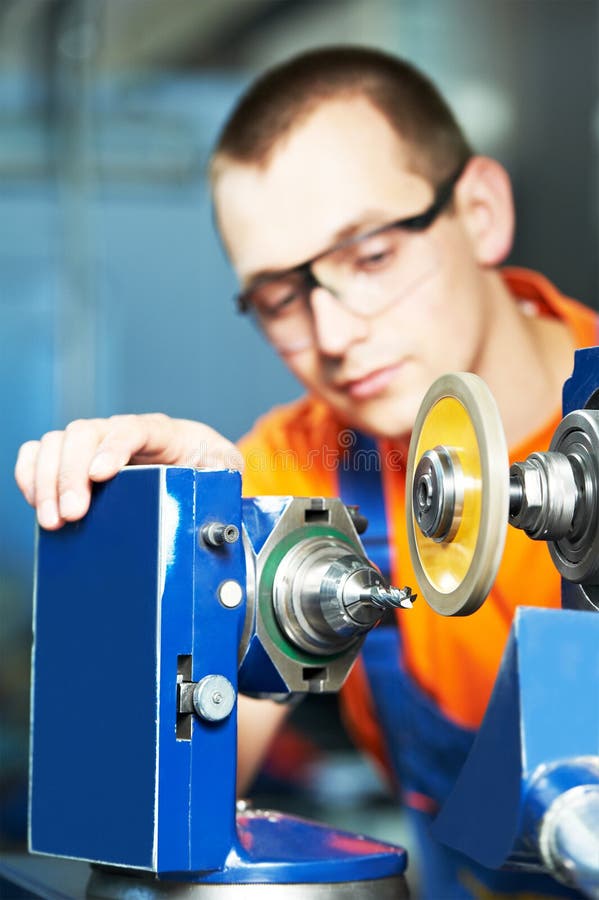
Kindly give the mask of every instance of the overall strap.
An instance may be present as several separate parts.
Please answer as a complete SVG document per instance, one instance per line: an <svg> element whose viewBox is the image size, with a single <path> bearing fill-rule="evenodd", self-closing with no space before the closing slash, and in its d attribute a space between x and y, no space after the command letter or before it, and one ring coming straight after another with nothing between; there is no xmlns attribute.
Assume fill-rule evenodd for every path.
<svg viewBox="0 0 599 900"><path fill-rule="evenodd" d="M339 495L346 505L359 505L361 514L368 518L368 527L362 539L368 557L381 571L386 578L390 579L390 559L389 538L383 486L381 456L376 441L371 437L357 431L346 429L339 434L340 455L337 475Z"/></svg>

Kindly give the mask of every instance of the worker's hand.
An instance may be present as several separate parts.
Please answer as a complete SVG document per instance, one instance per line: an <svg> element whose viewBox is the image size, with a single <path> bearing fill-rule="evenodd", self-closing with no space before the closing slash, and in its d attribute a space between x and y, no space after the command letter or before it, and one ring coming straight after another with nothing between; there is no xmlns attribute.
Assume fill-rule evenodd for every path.
<svg viewBox="0 0 599 900"><path fill-rule="evenodd" d="M20 447L15 470L16 481L26 499L36 510L40 526L50 530L58 529L67 521L75 521L83 517L89 508L92 482L108 481L126 464L160 464L183 465L201 468L224 468L243 469L243 459L238 449L213 429L203 424L187 420L173 419L161 414L115 416L107 419L77 420L69 424L65 430L48 432L38 441L29 441Z"/></svg>

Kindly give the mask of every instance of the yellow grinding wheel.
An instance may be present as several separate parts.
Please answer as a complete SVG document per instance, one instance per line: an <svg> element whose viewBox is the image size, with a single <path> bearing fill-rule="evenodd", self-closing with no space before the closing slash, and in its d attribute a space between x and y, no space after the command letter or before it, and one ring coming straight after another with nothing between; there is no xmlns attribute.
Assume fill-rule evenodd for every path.
<svg viewBox="0 0 599 900"><path fill-rule="evenodd" d="M459 373L444 375L434 383L425 396L416 419L409 450L406 486L407 525L412 563L421 592L431 607L443 615L469 615L480 607L492 586L502 557L508 521L509 501L509 468L506 441L497 405L484 381L474 374Z"/></svg>

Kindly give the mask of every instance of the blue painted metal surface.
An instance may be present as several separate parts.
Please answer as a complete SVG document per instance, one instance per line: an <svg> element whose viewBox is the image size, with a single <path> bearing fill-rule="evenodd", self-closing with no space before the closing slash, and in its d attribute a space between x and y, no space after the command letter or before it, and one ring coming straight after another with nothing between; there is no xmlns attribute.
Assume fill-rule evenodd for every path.
<svg viewBox="0 0 599 900"><path fill-rule="evenodd" d="M90 514L82 521L54 533L39 531L33 674L30 846L34 851L161 871L217 868L223 865L234 837L235 768L227 764L236 741L234 716L214 725L193 720L192 741L176 740L177 669L179 656L192 654L195 681L212 672L225 675L236 687L237 649L245 605L230 610L219 603L216 590L225 577L246 583L241 543L211 551L198 541L198 528L217 511L240 527L240 478L235 472L197 473L190 469L152 467L129 469L96 490Z"/></svg>
<svg viewBox="0 0 599 900"><path fill-rule="evenodd" d="M293 499L291 496L266 496L262 497L243 498L242 503L244 525L255 553L259 553L270 534Z"/></svg>
<svg viewBox="0 0 599 900"><path fill-rule="evenodd" d="M238 842L232 850L223 871L206 874L188 880L210 883L320 883L329 883L372 880L401 875L407 867L407 852L402 848L320 824L270 811L258 811L238 815Z"/></svg>
<svg viewBox="0 0 599 900"><path fill-rule="evenodd" d="M254 632L248 642L245 653L240 665L238 674L240 690L249 694L264 693L267 689L272 693L281 694L288 693L287 685L269 656L260 638ZM260 685L261 690L257 689L256 685Z"/></svg>
<svg viewBox="0 0 599 900"><path fill-rule="evenodd" d="M243 525L238 473L169 467L133 467L95 489L92 507L85 519L53 533L40 531L38 545L30 789L30 847L31 851L153 871L166 881L310 883L374 880L404 873L407 853L398 847L272 812L235 814L236 715L214 724L190 715L187 732L177 712L177 679L198 681L207 674L221 673L237 688L237 655L247 604L231 609L218 602L218 587L232 578L245 588L246 576L242 541L212 549L201 538L202 525L216 521ZM254 548L260 549L292 498L258 498L244 502L243 521ZM271 677L271 691L279 689Z"/></svg>
<svg viewBox="0 0 599 900"><path fill-rule="evenodd" d="M245 589L245 565L241 541L212 549L197 541L197 532L206 523L214 520L234 524L241 532L241 480L238 472L194 472L195 494L195 513L194 534L196 554L193 572L194 595L192 661L192 681L198 681L206 675L215 672L226 676L237 690L237 653L243 625L245 602L233 609L223 606L216 598L219 585L225 580L234 579ZM219 723L208 723L193 715L191 786L189 801L190 841L189 870L219 868L235 836L236 756L237 738L236 707L230 717Z"/></svg>
<svg viewBox="0 0 599 900"><path fill-rule="evenodd" d="M599 705L597 691L599 679L599 616L591 612L522 608L517 611L508 645L486 714L469 756L452 791L432 828L436 838L490 868L497 868L508 861L540 867L530 827L539 817L539 792L535 791L528 812L529 790L541 767L557 762L565 764L582 756L596 756L599 752ZM549 790L545 795L546 803L552 795Z"/></svg>
<svg viewBox="0 0 599 900"><path fill-rule="evenodd" d="M240 691L251 693L256 690L256 684L267 685L272 693L284 693L288 690L286 684L263 646L262 642L256 633L256 617L258 610L258 603L254 608L254 618L249 639L243 657L240 661L238 676ZM265 496L265 497L242 498L243 523L254 553L259 554L269 536L279 521L292 500L292 496Z"/></svg>
<svg viewBox="0 0 599 900"><path fill-rule="evenodd" d="M574 365L572 376L564 384L562 397L563 411L564 416L573 411L587 407L599 408L599 396L591 403L593 396L599 389L599 346L575 350Z"/></svg>
<svg viewBox="0 0 599 900"><path fill-rule="evenodd" d="M157 595L160 473L140 470L132 479L119 478L97 490L92 512L85 520L58 533L39 532L37 582L34 617L33 714L30 819L30 847L41 852L124 862L121 848L125 848L133 866L152 867L155 792L157 655ZM117 799L125 797L132 813L132 822L117 814ZM118 519L110 515L116 504L122 510ZM93 817L82 813L93 808Z"/></svg>

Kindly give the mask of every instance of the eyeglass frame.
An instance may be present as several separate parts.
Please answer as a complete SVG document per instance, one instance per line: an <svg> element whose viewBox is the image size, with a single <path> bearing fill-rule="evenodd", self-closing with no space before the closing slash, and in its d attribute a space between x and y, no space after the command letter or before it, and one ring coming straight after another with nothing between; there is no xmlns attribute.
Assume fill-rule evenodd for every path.
<svg viewBox="0 0 599 900"><path fill-rule="evenodd" d="M238 312L245 315L255 308L250 296L254 291L264 285L297 274L302 275L308 296L318 286L330 291L328 287L320 283L312 271L313 265L328 255L348 248L364 240L389 230L396 229L419 233L427 230L443 211L451 200L454 188L465 170L468 159L460 165L456 171L436 188L433 200L429 207L421 213L393 221L345 239L331 246L304 262L274 274L266 274L257 278L252 285L236 295L235 300Z"/></svg>

